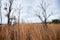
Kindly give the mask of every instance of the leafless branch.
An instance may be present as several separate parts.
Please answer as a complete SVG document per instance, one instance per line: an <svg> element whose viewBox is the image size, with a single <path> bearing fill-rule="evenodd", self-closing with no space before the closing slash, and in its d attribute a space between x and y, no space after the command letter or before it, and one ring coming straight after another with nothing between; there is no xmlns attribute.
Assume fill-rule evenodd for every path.
<svg viewBox="0 0 60 40"><path fill-rule="evenodd" d="M43 24L44 22L46 29L47 27L47 20L52 14L52 13L48 15L47 12L47 8L49 7L49 3L48 5L45 1L42 1L42 3L40 3L39 7L38 5L39 9L42 9L42 13L39 13L38 13L38 9L37 11L34 11L39 14L37 14L36 15L42 22ZM42 17L40 16L43 15ZM44 21L43 19L44 17ZM47 18L47 16L48 16L48 17Z"/></svg>
<svg viewBox="0 0 60 40"><path fill-rule="evenodd" d="M36 15L43 23L42 17L41 16L36 14Z"/></svg>
<svg viewBox="0 0 60 40"><path fill-rule="evenodd" d="M47 20L53 13L52 11L52 13L48 15Z"/></svg>

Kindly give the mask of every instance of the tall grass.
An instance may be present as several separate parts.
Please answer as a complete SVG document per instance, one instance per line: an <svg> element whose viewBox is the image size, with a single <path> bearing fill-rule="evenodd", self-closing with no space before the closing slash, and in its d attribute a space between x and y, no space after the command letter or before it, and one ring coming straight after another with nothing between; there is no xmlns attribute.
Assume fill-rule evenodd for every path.
<svg viewBox="0 0 60 40"><path fill-rule="evenodd" d="M20 24L18 28L18 24L17 23L14 27L12 26L6 25L2 25L2 31L0 33L0 40L60 40L60 30L59 32L60 28L60 25L58 24L48 24L48 28L46 32L46 29L45 31L42 25L40 24Z"/></svg>

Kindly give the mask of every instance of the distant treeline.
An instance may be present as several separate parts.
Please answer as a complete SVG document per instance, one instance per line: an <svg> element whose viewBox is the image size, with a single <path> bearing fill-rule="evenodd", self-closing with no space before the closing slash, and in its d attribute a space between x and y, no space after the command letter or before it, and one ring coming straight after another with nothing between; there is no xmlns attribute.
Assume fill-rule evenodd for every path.
<svg viewBox="0 0 60 40"><path fill-rule="evenodd" d="M58 19L54 19L50 22L46 22L50 24L52 23L56 24L60 23L60 20Z"/></svg>

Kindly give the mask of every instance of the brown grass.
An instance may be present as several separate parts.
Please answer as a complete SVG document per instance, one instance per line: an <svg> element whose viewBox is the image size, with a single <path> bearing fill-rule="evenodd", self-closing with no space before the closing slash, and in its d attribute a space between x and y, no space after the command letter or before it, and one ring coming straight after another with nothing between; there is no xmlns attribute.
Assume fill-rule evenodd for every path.
<svg viewBox="0 0 60 40"><path fill-rule="evenodd" d="M35 24L37 23L33 24L29 24L23 23L24 24L19 24L19 27L17 23L14 27L12 26L6 25L2 25L2 31L0 33L2 35L2 39L7 40L60 40L60 24L48 24L48 28L47 31L45 31L41 24ZM1 28L1 24L0 26Z"/></svg>

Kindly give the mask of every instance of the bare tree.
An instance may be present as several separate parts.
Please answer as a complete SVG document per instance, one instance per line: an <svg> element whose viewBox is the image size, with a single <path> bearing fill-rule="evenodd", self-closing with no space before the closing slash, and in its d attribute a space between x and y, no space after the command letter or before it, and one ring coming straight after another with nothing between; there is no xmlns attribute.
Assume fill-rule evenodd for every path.
<svg viewBox="0 0 60 40"><path fill-rule="evenodd" d="M0 22L2 25L2 19L1 8L1 0L0 1Z"/></svg>
<svg viewBox="0 0 60 40"><path fill-rule="evenodd" d="M20 40L20 16L21 10L22 8L20 3L18 10L18 15L19 13L18 18L18 32L19 38L18 39Z"/></svg>
<svg viewBox="0 0 60 40"><path fill-rule="evenodd" d="M1 0L0 1L0 24L2 24L2 19L1 8ZM0 34L2 30L2 25L0 25ZM0 40L2 40L2 35L0 35Z"/></svg>
<svg viewBox="0 0 60 40"><path fill-rule="evenodd" d="M40 10L40 7L42 9L42 13L38 12L39 10L34 12L38 13L40 13L35 15L41 20L41 21L43 25L43 27L48 28L47 25L47 19L54 13L50 12L52 13L48 12L50 13L48 16L47 9L49 7L49 3L48 5L45 1L41 1L43 2L39 4L41 5L38 6ZM42 16L41 17L41 15L42 15Z"/></svg>
<svg viewBox="0 0 60 40"><path fill-rule="evenodd" d="M5 8L3 8L7 11L8 8L7 20L8 18L8 24L10 24L10 15L13 8L12 7L13 1L15 0L9 0L9 5L7 9L7 3Z"/></svg>
<svg viewBox="0 0 60 40"><path fill-rule="evenodd" d="M20 14L23 7L22 7L20 3L18 10L19 10L18 14L19 12L18 19L18 24L20 21Z"/></svg>

